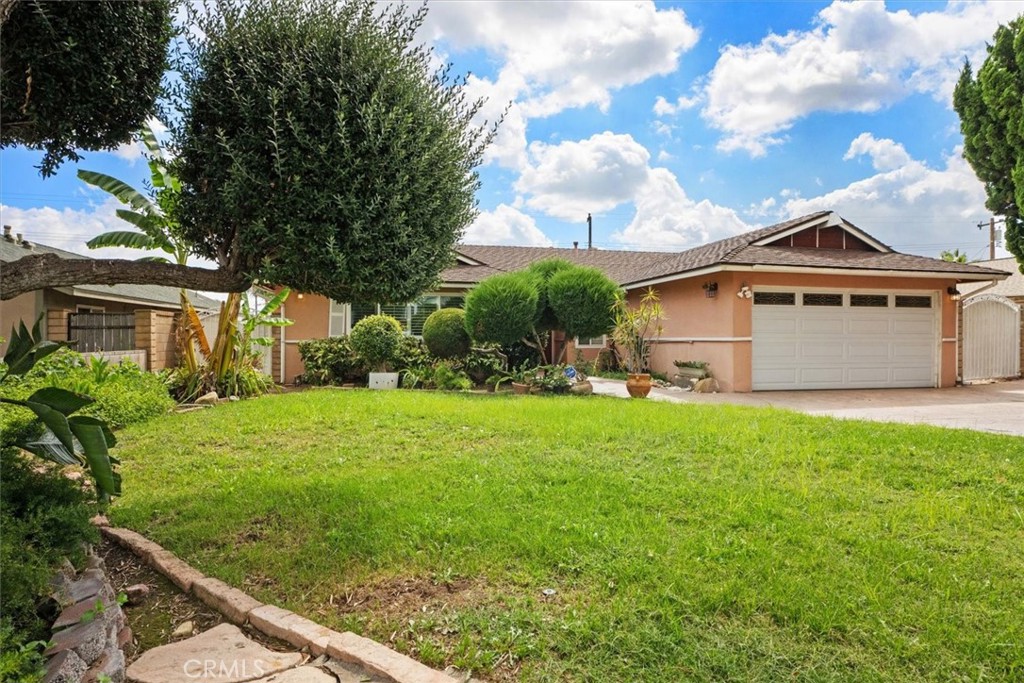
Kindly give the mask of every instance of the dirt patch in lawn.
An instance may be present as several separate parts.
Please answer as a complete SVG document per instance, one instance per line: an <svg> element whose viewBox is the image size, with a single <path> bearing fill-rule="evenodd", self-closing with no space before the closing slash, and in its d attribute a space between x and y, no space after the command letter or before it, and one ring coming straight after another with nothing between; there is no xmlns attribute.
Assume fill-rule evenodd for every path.
<svg viewBox="0 0 1024 683"><path fill-rule="evenodd" d="M340 596L333 596L332 605L341 614L351 614L359 612L368 612L381 619L402 618L427 611L440 611L479 603L487 598L488 592L484 582L461 579L449 582L437 582L428 578L418 578L398 577L359 587Z"/></svg>

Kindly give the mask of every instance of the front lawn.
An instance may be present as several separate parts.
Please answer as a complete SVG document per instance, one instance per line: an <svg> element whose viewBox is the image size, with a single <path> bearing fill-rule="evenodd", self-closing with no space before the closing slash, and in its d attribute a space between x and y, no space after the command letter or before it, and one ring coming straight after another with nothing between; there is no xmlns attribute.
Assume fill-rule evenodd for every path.
<svg viewBox="0 0 1024 683"><path fill-rule="evenodd" d="M1024 439L935 428L833 420L768 409L676 405L595 397L591 399L319 390L222 405L210 411L169 416L122 432L119 438L125 494L112 508L112 521L145 533L209 574L335 628L360 631L437 667L452 663L485 679L534 681L879 681L1022 680L1024 670Z"/></svg>

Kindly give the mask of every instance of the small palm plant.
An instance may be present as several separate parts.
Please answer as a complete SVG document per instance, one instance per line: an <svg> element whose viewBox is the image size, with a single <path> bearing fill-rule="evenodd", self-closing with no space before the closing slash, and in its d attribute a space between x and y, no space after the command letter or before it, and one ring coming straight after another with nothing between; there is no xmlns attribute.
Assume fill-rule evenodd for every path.
<svg viewBox="0 0 1024 683"><path fill-rule="evenodd" d="M119 179L96 171L79 170L77 175L81 180L110 194L130 208L116 210L116 215L137 229L133 230L110 231L99 235L86 243L92 249L114 247L161 251L169 256L147 255L140 260L176 263L186 266L191 246L179 233L177 224L170 216L170 209L182 189L178 178L169 170L167 153L163 148L150 121L139 133L139 138L150 154L148 161L153 196L147 196ZM196 352L196 345L205 359L211 355L211 349L197 314L189 299L187 291L182 289L180 293L182 316L178 340L184 365L189 373L198 373L200 364Z"/></svg>
<svg viewBox="0 0 1024 683"><path fill-rule="evenodd" d="M614 306L614 316L615 324L612 335L620 360L626 367L629 373L644 373L650 366L650 358L654 344L663 332L662 322L665 317L658 293L652 288L648 288L636 307L631 307L624 297L620 297Z"/></svg>

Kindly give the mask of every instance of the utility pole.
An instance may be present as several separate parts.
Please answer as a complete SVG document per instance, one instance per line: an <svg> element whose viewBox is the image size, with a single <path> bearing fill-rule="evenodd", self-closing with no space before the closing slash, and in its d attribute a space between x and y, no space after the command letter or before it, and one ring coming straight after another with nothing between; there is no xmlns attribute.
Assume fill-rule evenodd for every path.
<svg viewBox="0 0 1024 683"><path fill-rule="evenodd" d="M588 232L588 240L587 245L588 251L593 249L592 240L592 217L589 212L587 216Z"/></svg>
<svg viewBox="0 0 1024 683"><path fill-rule="evenodd" d="M997 242L1001 240L1001 231L997 232L996 227L996 219L993 215L988 222L989 232L989 260L995 260L995 249ZM985 226L985 222L978 223L978 228L982 230ZM1005 223L1005 217L1000 221Z"/></svg>

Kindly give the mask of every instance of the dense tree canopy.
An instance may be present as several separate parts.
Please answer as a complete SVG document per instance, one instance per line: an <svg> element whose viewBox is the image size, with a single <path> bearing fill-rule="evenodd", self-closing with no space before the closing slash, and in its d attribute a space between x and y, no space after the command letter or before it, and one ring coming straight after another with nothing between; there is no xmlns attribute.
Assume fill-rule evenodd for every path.
<svg viewBox="0 0 1024 683"><path fill-rule="evenodd" d="M90 2L44 2L40 0L25 0L17 2L4 1L0 34L0 148L18 144L45 151L39 168L44 176L51 175L64 160L79 160L78 149L92 150L112 149L127 141L153 112L167 64L167 48L171 33L169 0L105 0Z"/></svg>
<svg viewBox="0 0 1024 683"><path fill-rule="evenodd" d="M429 50L412 42L426 10L411 12L402 3L385 9L368 0L338 3L333 0L226 0L217 15L195 15L202 39L192 39L179 64L184 78L183 119L175 132L179 143L178 172L184 187L178 207L182 229L201 255L264 280L342 300L408 301L427 289L452 258L452 249L475 214L476 172L490 133L470 123L479 105L465 101L460 82L434 70Z"/></svg>
<svg viewBox="0 0 1024 683"><path fill-rule="evenodd" d="M427 9L413 11L401 2L384 8L369 0L215 0L208 3L185 3L181 40L174 43L170 62L176 73L168 99L176 173L183 188L171 211L195 254L214 260L217 270L112 259L63 260L51 254L28 256L6 265L0 293L3 300L37 288L78 284L152 283L214 291L243 291L256 279L342 300L409 301L428 288L452 258L452 248L475 215L476 169L495 129L471 123L481 104L464 98L464 79L453 79L448 68L436 69L429 50L413 41ZM138 97L133 85L124 83L125 90Z"/></svg>
<svg viewBox="0 0 1024 683"><path fill-rule="evenodd" d="M964 155L985 187L987 195L986 207L992 212L1005 217L1005 242L1008 250L1015 255L1024 271L1024 227L1021 208L1024 204L1024 31L1024 18L1019 17L1007 25L998 27L985 61L975 76L969 63L965 64L954 93L954 107L961 120L961 130L965 138Z"/></svg>

